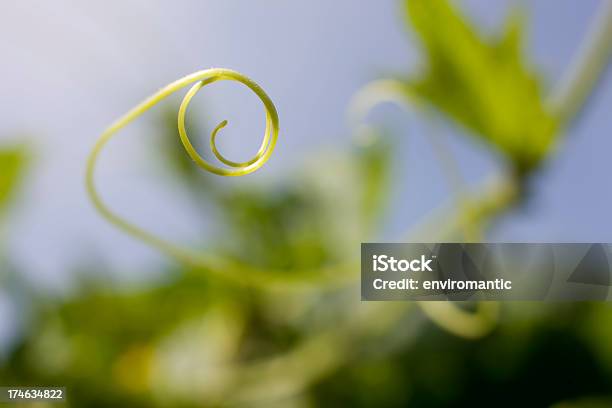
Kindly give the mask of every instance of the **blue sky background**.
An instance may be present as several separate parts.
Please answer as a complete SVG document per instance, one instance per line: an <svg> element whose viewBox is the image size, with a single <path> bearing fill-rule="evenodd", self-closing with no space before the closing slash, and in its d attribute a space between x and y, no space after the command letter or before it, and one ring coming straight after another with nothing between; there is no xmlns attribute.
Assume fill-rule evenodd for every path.
<svg viewBox="0 0 612 408"><path fill-rule="evenodd" d="M410 73L421 61L418 50L402 21L399 1L312 0L303 2L277 0L152 2L141 0L96 2L28 0L4 4L0 19L1 84L0 140L28 139L34 146L37 160L24 191L23 204L11 219L10 254L32 278L52 287L61 287L75 264L93 251L103 254L111 269L135 274L160 260L160 255L104 223L87 202L82 184L85 159L96 138L109 123L159 87L193 71L214 66L234 68L256 79L270 95L279 109L282 130L277 150L264 169L250 176L226 181L233 184L271 182L303 159L324 149L348 149L351 137L345 121L347 105L358 88L388 72ZM570 130L553 161L535 180L534 195L526 209L508 216L491 237L499 241L612 241L610 218L612 191L607 187L612 168L610 153L612 146L612 79L607 74L578 123ZM105 152L99 177L104 196L122 213L168 237L187 242L198 238L207 225L194 225L188 198L174 187L162 170L152 164L151 123L145 119L131 127ZM459 3L484 31L498 32L510 7L523 5L528 15L527 52L551 89L567 68L597 10L600 1L550 0L518 1L464 0ZM449 196L419 119L392 107L382 107L372 117L389 124L400 140L394 198L389 212L395 223L389 227L388 240ZM193 110L217 123L225 117L231 121L220 146L229 157L245 157L257 147L263 126L263 113L256 99L235 84L221 84L206 89ZM477 182L491 172L494 161L487 150L463 137L450 125L442 130L471 182Z"/></svg>

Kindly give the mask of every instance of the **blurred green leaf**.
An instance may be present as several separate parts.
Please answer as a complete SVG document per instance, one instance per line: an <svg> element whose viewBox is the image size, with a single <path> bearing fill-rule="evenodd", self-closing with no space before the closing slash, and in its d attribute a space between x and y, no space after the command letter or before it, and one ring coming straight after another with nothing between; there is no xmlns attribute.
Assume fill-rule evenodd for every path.
<svg viewBox="0 0 612 408"><path fill-rule="evenodd" d="M373 227L379 219L382 214L389 197L390 180L391 172L391 153L394 146L389 142L390 138L383 134L374 133L363 143L358 147L356 155L356 164L359 174L361 198L360 199L362 216L369 227Z"/></svg>
<svg viewBox="0 0 612 408"><path fill-rule="evenodd" d="M0 150L0 215L5 211L14 193L18 186L19 182L22 177L26 161L26 149L22 146L17 146L13 147L7 147Z"/></svg>
<svg viewBox="0 0 612 408"><path fill-rule="evenodd" d="M317 267L330 262L334 257L331 249L324 238L328 227L325 223L324 207L316 193L304 187L288 185L273 190L247 189L236 189L226 194L221 207L230 230L231 253L238 258L259 266L285 269Z"/></svg>
<svg viewBox="0 0 612 408"><path fill-rule="evenodd" d="M521 49L523 26L516 15L509 19L503 34L497 38L484 38L445 0L406 0L406 18L416 32L422 43L427 59L424 69L417 78L406 81L406 90L410 96L436 108L505 155L520 175L524 174L535 168L551 149L558 126L557 121L544 105L540 80L528 67Z"/></svg>

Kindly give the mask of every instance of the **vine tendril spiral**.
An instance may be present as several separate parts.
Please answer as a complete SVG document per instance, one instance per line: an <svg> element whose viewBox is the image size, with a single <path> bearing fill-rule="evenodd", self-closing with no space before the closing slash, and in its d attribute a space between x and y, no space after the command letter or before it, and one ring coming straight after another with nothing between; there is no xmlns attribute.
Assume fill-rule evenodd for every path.
<svg viewBox="0 0 612 408"><path fill-rule="evenodd" d="M229 69L214 68L193 73L167 85L132 109L108 127L100 136L89 156L86 172L86 183L88 194L98 212L111 223L127 233L186 263L213 269L222 267L221 259L193 252L174 245L129 222L112 211L103 201L96 187L95 180L95 170L101 152L106 145L119 131L165 98L189 85L194 84L184 96L178 112L178 129L181 141L187 153L199 167L211 173L223 176L240 176L249 174L261 168L271 156L277 140L279 131L279 121L276 109L271 99L259 85L241 73ZM186 112L190 102L197 92L205 86L221 80L237 81L245 85L258 96L264 106L266 114L266 123L263 140L256 154L250 160L243 162L235 162L227 159L218 150L216 140L218 132L229 123L224 119L213 131L210 138L210 146L215 157L227 167L218 166L206 160L196 151L189 138L185 124Z"/></svg>

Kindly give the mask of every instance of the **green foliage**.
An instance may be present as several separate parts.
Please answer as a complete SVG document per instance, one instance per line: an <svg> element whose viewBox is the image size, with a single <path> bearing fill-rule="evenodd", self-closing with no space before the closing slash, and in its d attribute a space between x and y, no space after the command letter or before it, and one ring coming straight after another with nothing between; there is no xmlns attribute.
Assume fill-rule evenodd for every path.
<svg viewBox="0 0 612 408"><path fill-rule="evenodd" d="M334 258L331 246L325 245L326 227L318 200L301 189L289 185L274 191L243 190L227 193L222 206L224 218L231 230L230 239L227 240L233 256L257 266L279 269L286 269L315 268L328 263Z"/></svg>
<svg viewBox="0 0 612 408"><path fill-rule="evenodd" d="M439 110L505 155L518 174L524 174L535 168L550 151L558 128L557 121L548 110L543 101L541 84L537 77L529 68L521 49L523 28L520 19L514 18L509 19L504 33L498 38L486 38L480 34L446 0L406 0L406 18L419 37L427 60L423 70L416 78L405 81L406 91L410 96Z"/></svg>
<svg viewBox="0 0 612 408"><path fill-rule="evenodd" d="M14 147L8 147L0 149L0 215L5 211L11 200L18 186L24 171L27 157L26 150L23 146L16 146Z"/></svg>
<svg viewBox="0 0 612 408"><path fill-rule="evenodd" d="M373 134L367 143L358 147L356 152L357 158L357 170L359 179L361 182L361 196L360 200L362 217L369 223L368 227L374 228L380 217L382 211L385 207L389 194L390 181L391 175L391 161L390 159L393 145L389 141L388 135L381 135Z"/></svg>
<svg viewBox="0 0 612 408"><path fill-rule="evenodd" d="M168 337L182 325L194 321L198 322L207 312L209 307L225 295L222 288L210 288L208 282L183 270L182 276L170 278L166 284L127 293L102 288L99 283L84 281L84 287L76 297L59 302L37 299L36 304L37 311L35 319L31 323L30 334L12 353L4 368L0 368L0 381L4 384L19 384L23 383L46 384L57 383L66 386L70 391L70 406L89 406L96 407L119 406L148 407L152 406L149 393L142 390L146 381L148 365L153 357L154 346ZM172 406L187 406L177 403ZM95 268L89 272L98 272Z"/></svg>

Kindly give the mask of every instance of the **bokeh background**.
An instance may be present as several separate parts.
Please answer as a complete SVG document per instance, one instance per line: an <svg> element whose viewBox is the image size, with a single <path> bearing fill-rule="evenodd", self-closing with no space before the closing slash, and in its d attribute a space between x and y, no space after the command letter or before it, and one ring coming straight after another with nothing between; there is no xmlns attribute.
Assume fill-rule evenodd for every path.
<svg viewBox="0 0 612 408"><path fill-rule="evenodd" d="M383 78L417 79L428 63L426 30L416 30L403 1L284 1L63 2L24 1L4 4L0 13L1 97L0 130L0 385L68 385L70 406L341 406L459 406L463 405L610 406L612 376L612 310L604 303L552 304L456 305L465 316L452 307L428 308L413 304L361 304L357 290L359 241L403 241L413 226L424 224L443 202L451 220L459 208L448 182L449 165L461 169L469 199L480 199L469 189L514 164L495 140L421 95L428 109L379 105L364 118L368 126L352 124L346 116L361 88ZM170 240L201 251L209 251L266 270L294 271L339 265L350 281L339 284L313 277L295 285L238 285L218 279L204 269L187 267L112 227L97 214L84 193L85 160L98 135L113 120L160 87L190 72L211 67L228 67L251 76L266 90L278 108L281 126L280 140L271 159L258 173L230 179L201 174L183 155L174 126L180 95L170 98L126 129L104 152L98 179L104 196L120 214ZM610 171L612 82L603 63L577 112L559 127L557 140L536 168L521 180L517 201L495 213L482 227L486 241L547 242L611 242L612 191L606 188ZM535 78L543 107L551 104L582 58L582 52L607 1L538 0L529 2L465 0L450 2L459 17L486 45L504 34L508 19L517 14L522 38L519 61ZM223 119L229 119L219 147L230 158L247 159L258 147L265 117L257 98L238 84L224 82L204 88L189 111L190 130L205 151L208 132ZM416 229L410 240L436 239L439 230ZM531 127L530 117L508 114L509 122ZM446 21L439 14L433 29L444 39ZM452 72L452 61L440 60L441 72ZM449 95L457 93L450 76ZM466 61L479 56L463 52Z"/></svg>

